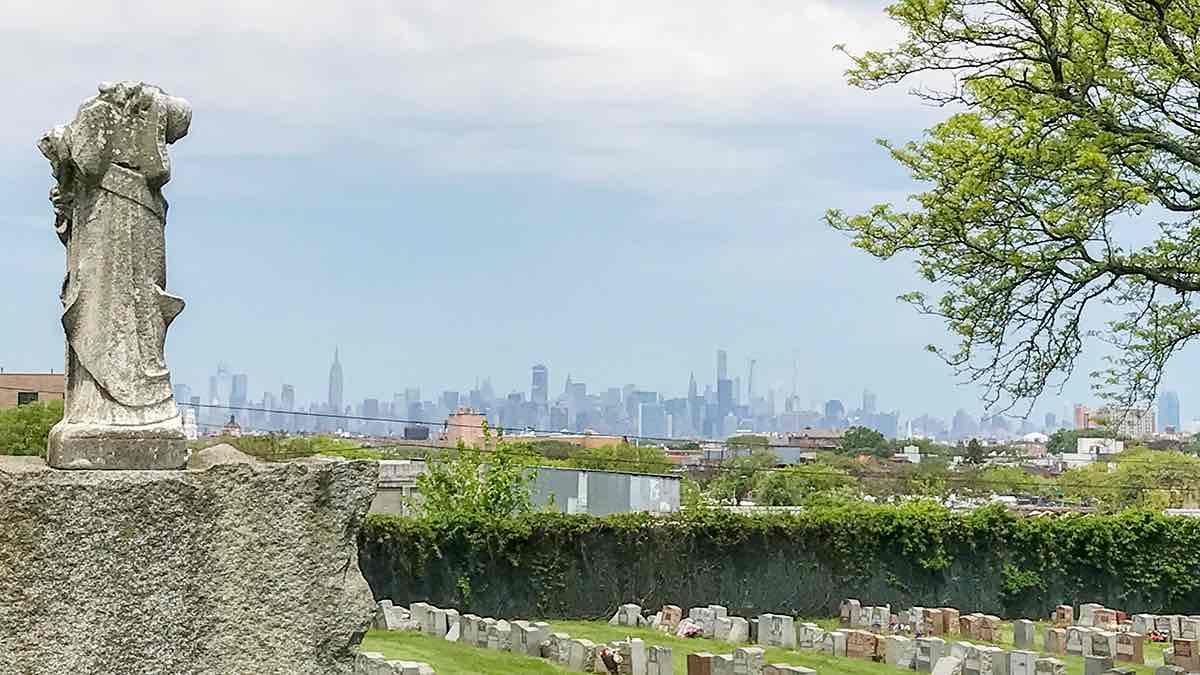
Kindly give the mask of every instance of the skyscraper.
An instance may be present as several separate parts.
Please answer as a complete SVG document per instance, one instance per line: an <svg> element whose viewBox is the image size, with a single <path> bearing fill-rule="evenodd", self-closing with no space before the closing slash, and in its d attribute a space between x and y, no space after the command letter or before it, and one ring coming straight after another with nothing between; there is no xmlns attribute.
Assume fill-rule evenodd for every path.
<svg viewBox="0 0 1200 675"><path fill-rule="evenodd" d="M716 423L714 427L714 433L719 435L722 429L723 421L727 415L731 414L734 407L734 390L733 381L723 378L718 380L717 385L717 410Z"/></svg>
<svg viewBox="0 0 1200 675"><path fill-rule="evenodd" d="M725 350L719 349L717 352L717 375L718 387L721 380L727 379L728 375L727 370L727 354Z"/></svg>
<svg viewBox="0 0 1200 675"><path fill-rule="evenodd" d="M341 414L343 407L343 371L340 361L338 348L335 348L335 352L334 359L329 372L328 397L328 408L335 414Z"/></svg>
<svg viewBox="0 0 1200 675"><path fill-rule="evenodd" d="M248 379L246 374L234 374L232 378L232 383L230 399L230 405L234 407L245 407L248 399Z"/></svg>
<svg viewBox="0 0 1200 675"><path fill-rule="evenodd" d="M544 365L538 364L533 366L532 370L531 393L530 400L535 404L541 406L547 405L548 401L548 368Z"/></svg>
<svg viewBox="0 0 1200 675"><path fill-rule="evenodd" d="M1159 419L1160 431L1165 431L1173 433L1180 433L1182 429L1181 425L1180 404L1179 398L1177 392L1171 391L1167 391L1162 394L1159 403Z"/></svg>
<svg viewBox="0 0 1200 675"><path fill-rule="evenodd" d="M875 393L865 389L862 396L862 412L867 415L873 414L876 412L877 400Z"/></svg>

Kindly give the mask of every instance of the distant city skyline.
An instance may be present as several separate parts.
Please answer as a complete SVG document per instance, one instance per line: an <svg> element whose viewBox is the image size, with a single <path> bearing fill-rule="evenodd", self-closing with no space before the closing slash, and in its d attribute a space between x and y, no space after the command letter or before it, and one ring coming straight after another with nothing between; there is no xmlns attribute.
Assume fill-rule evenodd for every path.
<svg viewBox="0 0 1200 675"><path fill-rule="evenodd" d="M497 386L490 377L475 378L473 384L449 385L434 389L403 385L359 399L343 397L344 373L338 347L328 368L328 388L325 400L297 401L293 384L281 383L273 389L264 389L261 399L247 400L248 374L233 371L223 362L209 378L208 398L196 396L188 383L176 383L176 394L181 404L225 405L278 411L301 411L330 416L328 421L310 420L293 430L330 430L339 427L334 417L351 416L392 420L416 420L436 424L461 406L485 413L494 425L509 428L533 428L544 431L582 431L664 438L723 438L739 432L786 432L809 428L837 429L857 425L875 429L890 438L921 436L951 441L970 437L1010 438L1035 431L1049 433L1056 429L1088 426L1090 405L1086 402L1030 414L1026 419L1011 415L996 416L964 405L951 410L924 409L882 401L869 385L860 389L858 399L836 398L806 401L796 394L771 387L752 397L749 372L744 390L732 386L742 378L728 371L728 350L717 349L714 373L727 375L700 386L692 370L684 387L652 390L635 382L589 384L565 374L560 389L554 388L553 370L543 362L529 366L530 378L524 388ZM1163 391L1155 408L1158 430L1182 431L1180 396L1176 391ZM225 412L200 409L201 423L213 428L224 421ZM280 416L256 415L261 425L279 424ZM239 421L252 426L255 415L238 412ZM400 428L377 428L379 435L399 433ZM748 359L748 372L756 361Z"/></svg>

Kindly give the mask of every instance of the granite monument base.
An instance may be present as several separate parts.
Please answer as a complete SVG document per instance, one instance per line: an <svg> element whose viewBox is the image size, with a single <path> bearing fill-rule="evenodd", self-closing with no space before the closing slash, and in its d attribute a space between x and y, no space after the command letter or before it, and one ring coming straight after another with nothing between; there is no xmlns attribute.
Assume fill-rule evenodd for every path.
<svg viewBox="0 0 1200 675"><path fill-rule="evenodd" d="M0 666L0 672L45 675L68 673L288 673L332 675L353 673L356 647L372 620L375 603L358 567L356 534L377 488L378 465L370 461L273 464L218 464L204 470L156 471L59 471L36 458L0 457Z"/></svg>
<svg viewBox="0 0 1200 675"><path fill-rule="evenodd" d="M142 426L121 426L59 423L52 428L48 440L47 461L50 466L59 469L86 470L171 470L184 468L188 458L186 440L178 416L162 423Z"/></svg>

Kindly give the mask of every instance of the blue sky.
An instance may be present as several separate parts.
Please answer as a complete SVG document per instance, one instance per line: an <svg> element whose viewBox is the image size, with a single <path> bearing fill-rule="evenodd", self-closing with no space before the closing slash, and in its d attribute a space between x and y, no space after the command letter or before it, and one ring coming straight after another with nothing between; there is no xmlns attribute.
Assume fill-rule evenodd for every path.
<svg viewBox="0 0 1200 675"><path fill-rule="evenodd" d="M897 90L864 94L842 83L846 59L831 46L882 47L895 35L879 3L800 0L759 2L483 2L455 12L443 3L365 1L301 5L268 2L152 3L100 1L77 6L18 0L0 27L0 77L8 94L0 115L0 268L10 272L0 299L8 323L0 362L9 372L62 368L58 294L64 254L51 229L48 167L33 145L44 128L67 121L100 80L142 79L191 100L195 111L190 135L174 147L168 230L170 288L189 302L169 335L168 356L176 381L202 387L220 359L249 374L252 395L293 382L303 400L321 399L333 346L342 347L348 398L387 397L407 386L460 389L489 374L500 392L528 386L530 364L546 362L556 390L568 372L595 388L631 384L681 394L692 370L702 383L714 379L714 349L727 348L732 372L743 375L746 357L758 358L756 388L791 389L793 357L800 359L799 394L806 400L857 399L864 386L878 392L881 407L950 415L956 407L978 408L976 395L922 347L945 339L940 325L894 301L898 294L921 286L908 263L870 260L820 221L826 207L860 209L879 201L900 201L915 187L874 142L875 138L909 139L942 115ZM1182 378L1197 356L1186 352L1171 372L1186 409L1200 392ZM1089 398L1086 377L1076 377L1063 399L1047 399L1040 411Z"/></svg>

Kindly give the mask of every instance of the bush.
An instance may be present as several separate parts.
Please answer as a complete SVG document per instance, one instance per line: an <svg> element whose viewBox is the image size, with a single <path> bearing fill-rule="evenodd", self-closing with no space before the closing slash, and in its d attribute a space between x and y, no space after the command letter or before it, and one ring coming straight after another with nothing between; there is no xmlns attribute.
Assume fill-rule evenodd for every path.
<svg viewBox="0 0 1200 675"><path fill-rule="evenodd" d="M1044 617L1059 603L1099 602L1131 612L1183 613L1200 605L1200 521L1135 511L1104 515L1021 518L995 506L959 515L925 501L898 506L831 505L783 515L742 516L715 509L696 509L668 518L631 514L603 518L575 515L534 513L511 519L453 518L435 521L371 515L360 533L360 565L377 598L405 602L423 600L485 615L514 617L591 618L608 616L619 603L636 602L648 608L670 603L686 607L718 603L745 617L771 611L806 616L833 616L841 599L852 596L873 604L949 606L1013 617Z"/></svg>
<svg viewBox="0 0 1200 675"><path fill-rule="evenodd" d="M0 409L0 454L45 456L48 435L52 427L63 418L64 404L62 400L44 402L36 402L7 409Z"/></svg>

